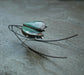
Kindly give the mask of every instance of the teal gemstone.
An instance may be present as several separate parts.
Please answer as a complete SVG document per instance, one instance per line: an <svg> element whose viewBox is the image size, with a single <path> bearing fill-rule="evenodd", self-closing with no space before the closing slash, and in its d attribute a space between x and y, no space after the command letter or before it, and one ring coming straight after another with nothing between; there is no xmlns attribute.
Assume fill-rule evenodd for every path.
<svg viewBox="0 0 84 75"><path fill-rule="evenodd" d="M39 35L37 34L42 33L38 31L27 27L25 26L23 26L22 29L25 33L32 35Z"/></svg>
<svg viewBox="0 0 84 75"><path fill-rule="evenodd" d="M33 22L24 23L23 26L28 26L26 27L33 28L34 29L43 31L46 27L44 23L39 21L31 21Z"/></svg>
<svg viewBox="0 0 84 75"><path fill-rule="evenodd" d="M33 24L36 22L27 22L29 23L24 23L23 25L33 28L38 28Z"/></svg>

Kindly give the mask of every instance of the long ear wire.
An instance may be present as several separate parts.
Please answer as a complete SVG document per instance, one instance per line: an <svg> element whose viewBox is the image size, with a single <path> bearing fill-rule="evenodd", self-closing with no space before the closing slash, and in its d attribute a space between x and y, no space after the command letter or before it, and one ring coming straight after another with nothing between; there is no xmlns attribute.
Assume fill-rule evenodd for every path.
<svg viewBox="0 0 84 75"><path fill-rule="evenodd" d="M18 34L14 31L13 27L17 27L18 29L18 26L16 25L10 25L8 26L9 30L10 30L14 33L21 42L22 43L24 44L22 45L26 48L27 48L33 52L39 55L45 57L43 56L54 58L59 58L64 59L68 57L61 57L48 55L37 51L33 49L26 44L22 41L18 35L22 36L23 37L22 35Z"/></svg>
<svg viewBox="0 0 84 75"><path fill-rule="evenodd" d="M79 35L77 34L64 38L55 40L42 40L32 39L27 41L35 41L48 43L49 42L53 42L66 40L73 38ZM14 32L16 34L22 36L20 37L25 37L26 39L26 37L18 33L13 30L13 27L17 27L17 28L21 29L22 26L20 25L9 25L8 27L10 31ZM28 38L27 37L27 39L28 39Z"/></svg>
<svg viewBox="0 0 84 75"><path fill-rule="evenodd" d="M34 41L45 42L53 42L66 40L70 39L79 35L77 34L64 38L55 40L36 40Z"/></svg>

